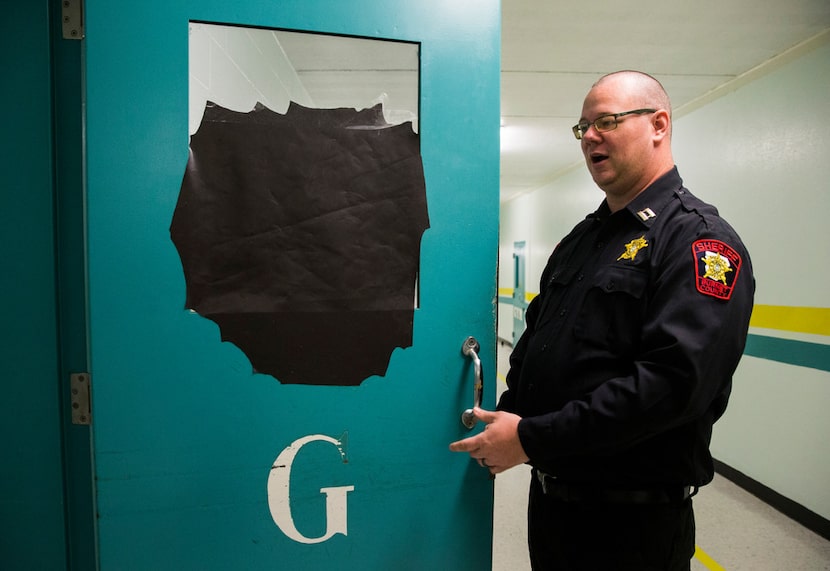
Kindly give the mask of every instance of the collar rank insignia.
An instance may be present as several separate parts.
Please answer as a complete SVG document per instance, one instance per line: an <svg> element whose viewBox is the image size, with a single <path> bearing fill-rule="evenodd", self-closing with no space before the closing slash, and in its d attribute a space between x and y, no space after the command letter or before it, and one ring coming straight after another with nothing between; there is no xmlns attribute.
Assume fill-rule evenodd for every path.
<svg viewBox="0 0 830 571"><path fill-rule="evenodd" d="M637 212L636 214L640 217L642 221L646 221L657 216L651 208L645 208L645 209Z"/></svg>
<svg viewBox="0 0 830 571"><path fill-rule="evenodd" d="M634 240L625 245L625 252L616 260L634 260L638 253L642 248L648 247L648 243L642 235L641 237Z"/></svg>
<svg viewBox="0 0 830 571"><path fill-rule="evenodd" d="M724 242L717 240L698 240L692 244L692 251L694 258L696 274L696 288L702 294L726 300L730 299L736 281L740 272L742 261L740 254Z"/></svg>

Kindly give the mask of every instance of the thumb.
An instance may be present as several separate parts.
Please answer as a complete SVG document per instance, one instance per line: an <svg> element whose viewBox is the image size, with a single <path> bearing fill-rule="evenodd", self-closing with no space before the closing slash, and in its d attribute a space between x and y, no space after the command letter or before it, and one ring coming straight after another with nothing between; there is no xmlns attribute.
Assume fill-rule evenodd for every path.
<svg viewBox="0 0 830 571"><path fill-rule="evenodd" d="M474 416L479 420L485 423L489 424L495 421L499 413L493 411L489 411L478 407L474 407L473 410Z"/></svg>

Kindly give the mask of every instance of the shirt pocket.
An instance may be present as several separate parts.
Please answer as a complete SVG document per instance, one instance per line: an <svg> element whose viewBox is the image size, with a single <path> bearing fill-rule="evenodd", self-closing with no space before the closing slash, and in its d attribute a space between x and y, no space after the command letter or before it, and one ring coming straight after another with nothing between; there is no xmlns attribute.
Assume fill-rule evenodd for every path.
<svg viewBox="0 0 830 571"><path fill-rule="evenodd" d="M570 286L578 272L578 268L567 266L561 266L552 270L547 279L543 298L537 312L538 320L535 325L537 330L553 319L558 312L550 306L562 302L563 292Z"/></svg>
<svg viewBox="0 0 830 571"><path fill-rule="evenodd" d="M638 267L619 265L613 265L598 271L587 292L573 331L575 338L582 343L595 347L607 349L609 354L617 356L627 355L636 350L641 336L647 300L647 291L649 274L646 270Z"/></svg>

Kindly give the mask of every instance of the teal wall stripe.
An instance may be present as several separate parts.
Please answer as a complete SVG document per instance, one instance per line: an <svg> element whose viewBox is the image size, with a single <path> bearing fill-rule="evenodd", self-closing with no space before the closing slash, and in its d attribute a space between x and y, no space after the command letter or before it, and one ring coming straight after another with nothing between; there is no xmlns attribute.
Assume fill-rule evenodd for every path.
<svg viewBox="0 0 830 571"><path fill-rule="evenodd" d="M750 334L748 338L744 354L751 356L798 366L808 367L824 371L830 371L830 345L829 345Z"/></svg>

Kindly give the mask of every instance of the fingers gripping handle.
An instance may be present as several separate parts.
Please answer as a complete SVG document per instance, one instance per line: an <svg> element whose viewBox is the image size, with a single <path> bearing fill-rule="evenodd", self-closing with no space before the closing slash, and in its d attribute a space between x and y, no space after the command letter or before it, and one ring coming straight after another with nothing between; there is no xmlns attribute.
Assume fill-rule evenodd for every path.
<svg viewBox="0 0 830 571"><path fill-rule="evenodd" d="M484 382L481 361L478 355L480 349L480 345L474 337L468 337L465 341L462 347L462 353L473 361L474 367L474 407L481 407ZM472 408L464 411L461 417L462 422L467 429L471 429L476 425L477 421Z"/></svg>

